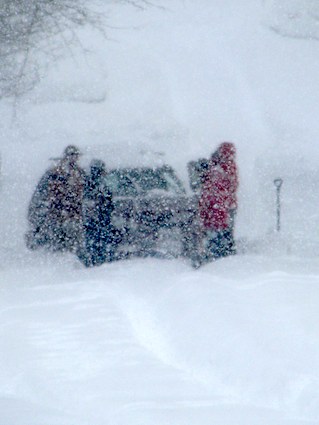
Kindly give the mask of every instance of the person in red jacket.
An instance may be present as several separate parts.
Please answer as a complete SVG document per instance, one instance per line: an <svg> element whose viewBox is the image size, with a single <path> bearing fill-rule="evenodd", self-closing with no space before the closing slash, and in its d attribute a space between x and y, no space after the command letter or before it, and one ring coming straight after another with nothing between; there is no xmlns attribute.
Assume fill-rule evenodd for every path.
<svg viewBox="0 0 319 425"><path fill-rule="evenodd" d="M236 149L233 143L227 142L223 142L212 156L210 162L209 169L202 187L199 203L199 214L202 227L206 235L207 251L208 258L217 258L236 253L234 238L234 222L237 206L238 172L236 162Z"/></svg>

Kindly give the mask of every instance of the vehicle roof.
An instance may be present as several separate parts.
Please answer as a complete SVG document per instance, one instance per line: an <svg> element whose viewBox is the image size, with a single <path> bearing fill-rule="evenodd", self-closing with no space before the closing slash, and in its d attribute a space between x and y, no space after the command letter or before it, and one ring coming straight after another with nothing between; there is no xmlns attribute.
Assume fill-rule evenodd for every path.
<svg viewBox="0 0 319 425"><path fill-rule="evenodd" d="M100 159L104 161L108 169L115 169L119 168L123 169L146 168L155 168L163 166L168 162L164 152L151 150L144 146L143 145L126 143L119 143L115 145L94 145L88 146L83 149L83 160L88 166L92 159Z"/></svg>
<svg viewBox="0 0 319 425"><path fill-rule="evenodd" d="M174 168L170 166L165 164L166 165L152 166L145 166L125 167L119 167L111 168L106 171L111 172L119 172L130 173L134 173L138 172L139 173L152 170L153 171L166 171L170 172L170 171L174 172Z"/></svg>

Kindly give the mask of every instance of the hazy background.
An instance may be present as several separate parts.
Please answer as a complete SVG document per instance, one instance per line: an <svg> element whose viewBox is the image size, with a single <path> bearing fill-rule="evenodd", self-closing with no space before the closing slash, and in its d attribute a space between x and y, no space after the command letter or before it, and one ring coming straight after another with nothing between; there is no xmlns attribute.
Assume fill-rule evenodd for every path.
<svg viewBox="0 0 319 425"><path fill-rule="evenodd" d="M12 108L9 100L1 101L0 146L2 157L2 232L11 245L21 242L25 226L26 209L35 184L49 164L48 158L60 155L66 144L75 143L82 147L105 144L108 164L121 164L121 146L129 146L138 152L141 148L164 152L188 187L186 168L187 161L211 154L221 141L230 140L237 145L240 177L239 210L237 224L237 237L264 238L275 229L275 190L272 179L279 176L285 180L282 189L282 238L289 241L295 250L308 249L308 253L314 252L319 234L318 189L319 177L317 164L319 157L318 133L319 127L318 105L319 73L317 4L313 1L200 0L161 1L164 8L153 7L143 10L121 5L108 7L110 28L108 40L92 30L83 31L80 35L84 46L90 49L90 54L75 50L70 57L52 65L36 89L20 100L16 122L12 123Z"/></svg>

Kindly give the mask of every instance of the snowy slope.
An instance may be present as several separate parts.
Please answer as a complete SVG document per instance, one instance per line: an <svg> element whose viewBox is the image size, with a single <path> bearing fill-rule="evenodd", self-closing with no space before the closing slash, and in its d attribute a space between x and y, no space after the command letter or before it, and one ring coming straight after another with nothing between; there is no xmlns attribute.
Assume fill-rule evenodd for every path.
<svg viewBox="0 0 319 425"><path fill-rule="evenodd" d="M319 371L318 315L319 281L318 142L319 122L318 117L319 69L317 11L316 2L297 0L226 0L171 1L165 10L153 8L143 12L127 7L113 10L112 23L122 29L115 32L113 41L106 41L93 32L83 33L83 39L93 52L85 59L81 54L55 65L36 90L20 103L17 123L11 127L11 102L1 101L0 150L2 157L0 227L0 312L1 316L0 381L0 425L199 425L290 425L319 424ZM26 211L34 186L52 157L59 156L67 143L75 143L84 148L104 144L111 154L109 161L121 162L121 146L165 153L187 184L186 162L201 156L208 156L223 139L236 142L240 172L240 186L237 236L248 240L248 251L234 258L224 259L194 272L184 260L132 260L85 271L75 258L27 252L23 238L26 227ZM275 234L275 194L273 179L279 176L284 179L282 191L282 234Z"/></svg>

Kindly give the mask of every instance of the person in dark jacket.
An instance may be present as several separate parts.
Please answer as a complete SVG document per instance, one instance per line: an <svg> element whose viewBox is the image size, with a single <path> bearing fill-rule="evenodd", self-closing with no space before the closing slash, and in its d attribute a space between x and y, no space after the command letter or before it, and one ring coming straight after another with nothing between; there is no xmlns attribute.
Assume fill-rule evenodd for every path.
<svg viewBox="0 0 319 425"><path fill-rule="evenodd" d="M27 246L31 249L35 249L40 246L45 246L56 251L58 250L76 252L82 248L83 244L83 226L82 205L85 181L85 173L79 165L80 150L75 145L70 145L65 148L63 157L57 160L57 163L44 174L37 186L30 203L28 211L28 220L32 230L26 234L26 240Z"/></svg>
<svg viewBox="0 0 319 425"><path fill-rule="evenodd" d="M234 221L237 209L238 172L236 162L236 150L234 144L229 142L223 142L211 158L210 168L205 181L202 187L199 203L199 213L202 227L207 236L207 256L213 258L217 258L236 253L234 238Z"/></svg>
<svg viewBox="0 0 319 425"><path fill-rule="evenodd" d="M86 240L86 257L84 262L87 267L100 265L107 261L111 261L114 259L113 232L111 221L111 215L114 208L112 198L112 194L107 185L105 180L106 174L106 170L104 162L100 160L93 160L90 165L90 173L87 178L85 192L85 218Z"/></svg>

